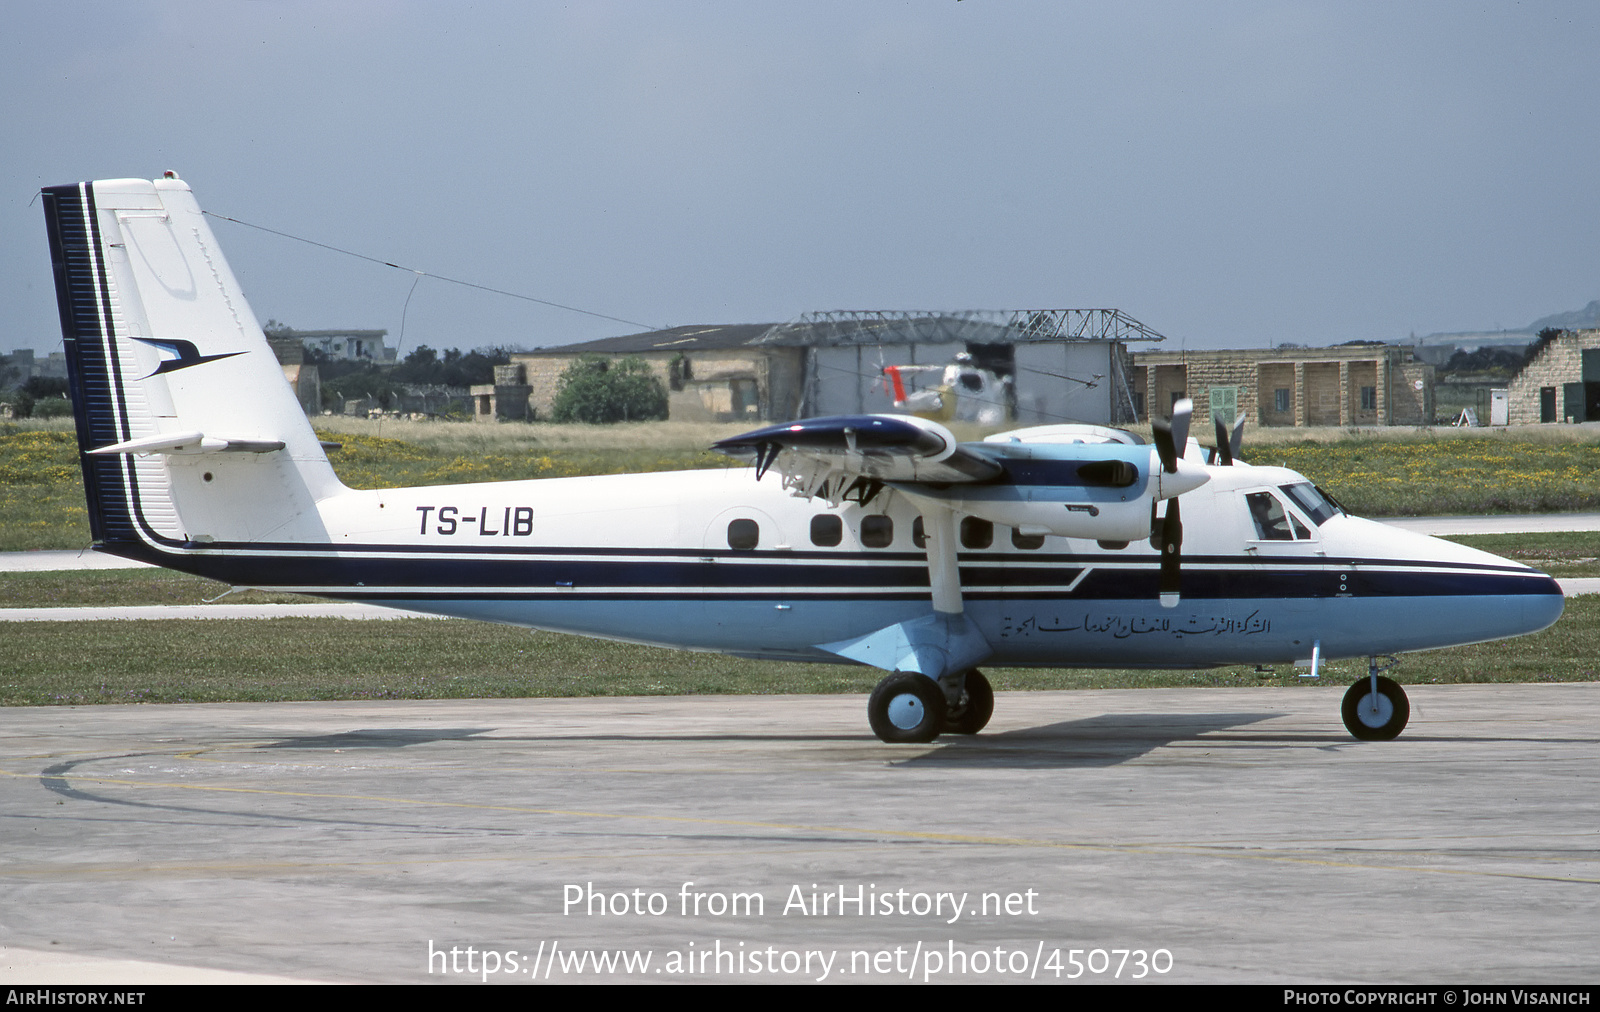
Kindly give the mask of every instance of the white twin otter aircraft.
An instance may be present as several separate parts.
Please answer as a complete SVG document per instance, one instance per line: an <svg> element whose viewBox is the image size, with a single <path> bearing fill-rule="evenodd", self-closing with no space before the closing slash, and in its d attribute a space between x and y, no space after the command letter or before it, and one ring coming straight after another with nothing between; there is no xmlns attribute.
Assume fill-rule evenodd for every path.
<svg viewBox="0 0 1600 1012"><path fill-rule="evenodd" d="M870 726L886 742L929 742L943 732L978 733L992 715L993 692L977 665L1183 668L1370 657L1369 670L1344 697L1342 720L1357 739L1393 739L1410 712L1402 688L1379 674L1378 656L1516 636L1549 627L1563 612L1562 591L1550 576L1482 552L1350 516L1298 472L1240 463L1237 425L1208 452L1188 439L1189 405L1154 426L1154 446L1120 430L1070 424L1027 428L960 445L941 424L909 416L869 415L798 420L719 442L716 448L754 467L360 491L342 485L287 383L187 184L170 174L161 180L106 180L43 190L93 538L97 550L245 586L383 604L395 608L752 658L866 664L888 672L868 701Z"/></svg>

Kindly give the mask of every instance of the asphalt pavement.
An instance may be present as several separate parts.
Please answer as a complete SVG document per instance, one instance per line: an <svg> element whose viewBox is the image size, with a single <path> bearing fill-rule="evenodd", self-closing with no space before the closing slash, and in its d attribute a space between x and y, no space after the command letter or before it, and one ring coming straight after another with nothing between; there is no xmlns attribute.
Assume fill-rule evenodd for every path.
<svg viewBox="0 0 1600 1012"><path fill-rule="evenodd" d="M0 708L0 983L298 980L349 982L900 982L1439 984L1596 983L1600 963L1600 684L1410 686L1412 723L1395 742L1355 742L1339 724L1340 686L1000 693L989 730L918 746L884 746L867 731L863 696L594 698Z"/></svg>

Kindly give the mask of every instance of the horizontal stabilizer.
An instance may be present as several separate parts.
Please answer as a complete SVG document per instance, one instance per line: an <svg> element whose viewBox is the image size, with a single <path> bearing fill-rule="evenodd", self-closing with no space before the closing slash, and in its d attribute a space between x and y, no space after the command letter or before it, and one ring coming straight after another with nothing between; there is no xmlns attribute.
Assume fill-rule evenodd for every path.
<svg viewBox="0 0 1600 1012"><path fill-rule="evenodd" d="M199 432L167 433L134 439L86 451L95 455L130 454L196 454L222 452L266 453L284 449L286 444L280 440L258 440L211 438Z"/></svg>

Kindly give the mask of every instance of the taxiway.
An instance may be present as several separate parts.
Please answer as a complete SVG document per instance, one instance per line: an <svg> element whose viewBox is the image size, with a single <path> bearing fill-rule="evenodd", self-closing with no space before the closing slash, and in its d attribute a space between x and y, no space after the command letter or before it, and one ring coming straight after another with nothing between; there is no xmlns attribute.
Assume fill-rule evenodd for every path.
<svg viewBox="0 0 1600 1012"><path fill-rule="evenodd" d="M494 951L501 983L543 981L551 952L652 954L649 969L551 973L553 980L817 980L822 969L754 973L751 953L835 952L828 981L1052 981L1109 958L1126 949L1170 953L1171 969L1145 979L1193 982L1590 982L1600 973L1600 684L1414 686L1412 725L1397 742L1357 743L1337 723L1338 687L1002 693L989 733L922 746L883 746L861 727L861 697L694 697L16 708L0 711L1 976L12 983L84 978L97 965L122 982L231 972L324 981L477 981ZM746 895L742 913L682 912L680 896ZM915 896L966 895L962 917L917 913ZM846 896L845 910L809 915L792 906L796 888L805 897ZM897 896L892 912L858 915L848 897ZM710 952L718 961L683 970L685 954ZM598 892L609 912L568 900ZM459 972L471 947L479 973Z"/></svg>

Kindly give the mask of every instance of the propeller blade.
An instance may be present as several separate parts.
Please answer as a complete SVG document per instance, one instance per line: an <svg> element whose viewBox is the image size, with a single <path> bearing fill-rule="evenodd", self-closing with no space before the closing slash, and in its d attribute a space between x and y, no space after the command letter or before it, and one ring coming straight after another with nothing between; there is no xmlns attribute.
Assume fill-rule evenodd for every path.
<svg viewBox="0 0 1600 1012"><path fill-rule="evenodd" d="M1179 499L1175 497L1168 501L1166 513L1162 523L1162 553L1160 571L1159 596L1161 606L1165 608L1175 608L1180 600L1182 528L1179 507Z"/></svg>
<svg viewBox="0 0 1600 1012"><path fill-rule="evenodd" d="M1247 416L1241 412L1237 417L1233 425L1229 441L1231 458L1235 460L1239 458L1241 452L1243 432Z"/></svg>
<svg viewBox="0 0 1600 1012"><path fill-rule="evenodd" d="M1194 403L1190 398L1183 398L1174 405L1170 422L1172 438L1174 443L1177 457L1181 458L1185 454L1188 440Z"/></svg>
<svg viewBox="0 0 1600 1012"><path fill-rule="evenodd" d="M1176 473L1178 460L1183 454L1186 448L1193 405L1192 399L1184 398L1174 404L1172 415L1169 419L1153 419L1152 424L1153 439L1164 470L1168 473Z"/></svg>
<svg viewBox="0 0 1600 1012"><path fill-rule="evenodd" d="M1222 466L1231 466L1234 462L1231 445L1227 428L1220 417L1213 416L1216 438L1216 455L1214 462Z"/></svg>
<svg viewBox="0 0 1600 1012"><path fill-rule="evenodd" d="M1152 430L1153 440L1164 470L1168 473L1175 473L1177 469L1177 455L1173 440L1170 422L1166 419L1158 418L1152 420Z"/></svg>

